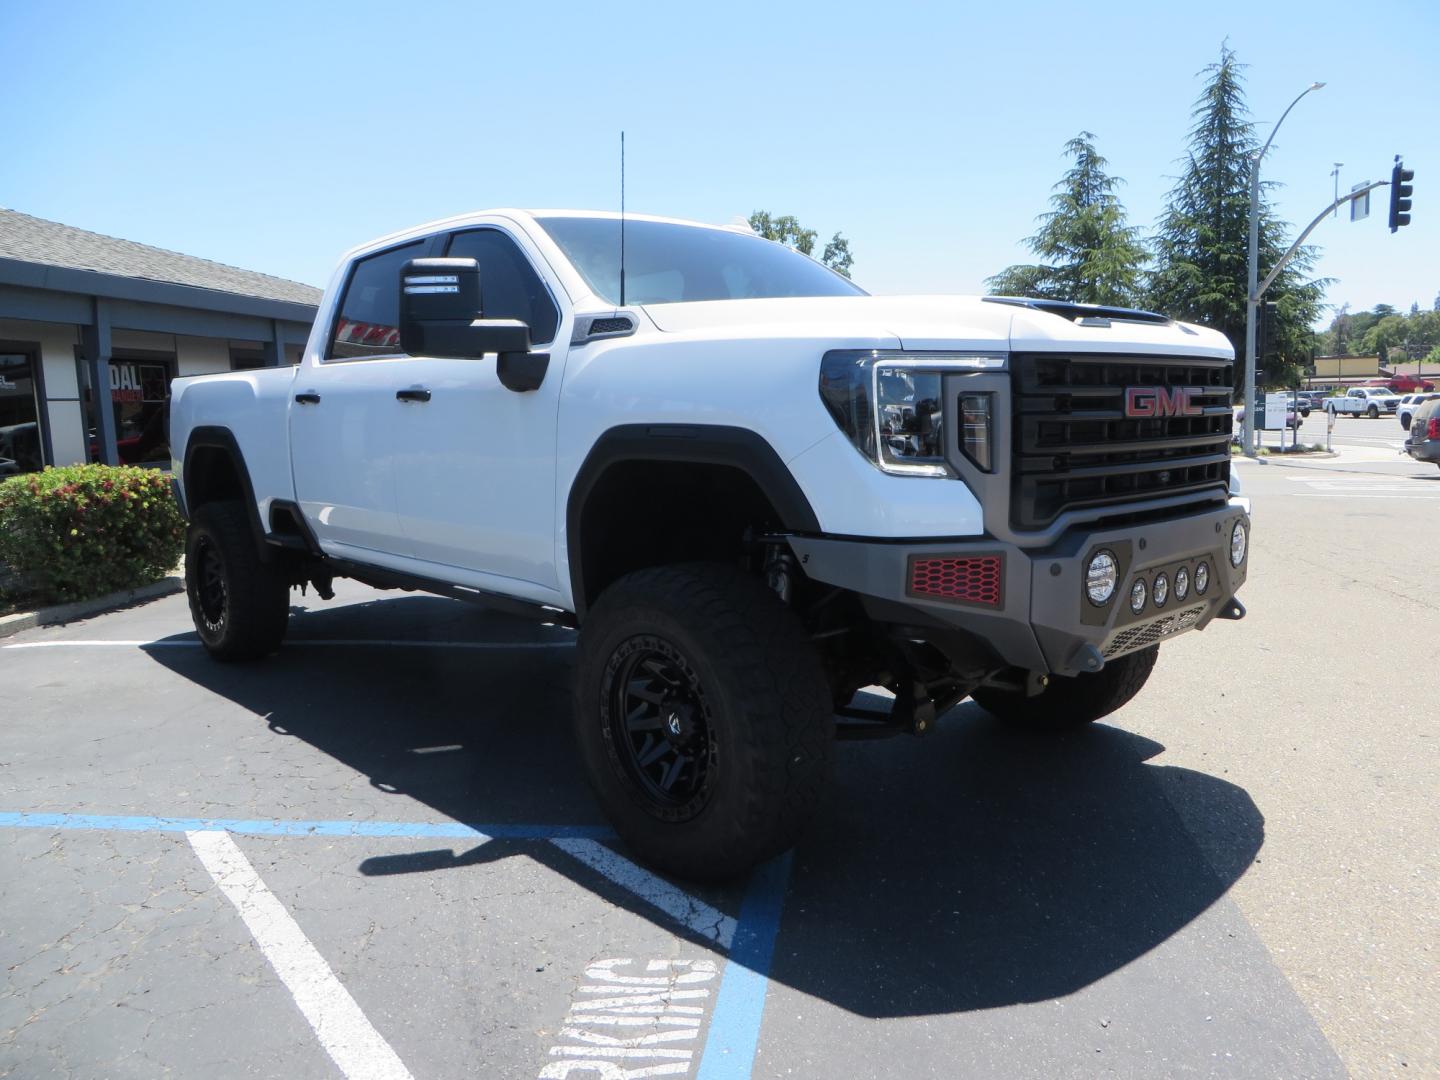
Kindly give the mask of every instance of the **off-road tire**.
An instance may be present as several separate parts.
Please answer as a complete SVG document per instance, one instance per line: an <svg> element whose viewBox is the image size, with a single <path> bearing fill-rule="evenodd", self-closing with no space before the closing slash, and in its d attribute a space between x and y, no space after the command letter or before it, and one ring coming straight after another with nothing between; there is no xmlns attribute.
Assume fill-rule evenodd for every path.
<svg viewBox="0 0 1440 1080"><path fill-rule="evenodd" d="M1413 414L1402 414L1400 418L1402 429L1408 431L1410 428L1413 418Z"/></svg>
<svg viewBox="0 0 1440 1080"><path fill-rule="evenodd" d="M1155 645L1107 662L1100 672L1081 674L1073 677L1052 676L1046 689L1034 697L1026 697L1022 692L982 688L973 692L972 698L984 709L1006 722L1040 731L1056 732L1076 728L1103 718L1125 705L1143 688L1155 665L1159 646Z"/></svg>
<svg viewBox="0 0 1440 1080"><path fill-rule="evenodd" d="M278 568L262 560L243 504L237 501L220 501L202 504L193 515L186 537L186 590L195 630L211 656L222 661L254 660L276 651L285 636L289 611L289 586Z"/></svg>
<svg viewBox="0 0 1440 1080"><path fill-rule="evenodd" d="M583 622L578 643L574 719L579 750L591 787L622 840L648 865L688 880L724 881L791 847L818 807L831 770L834 736L832 702L818 654L795 614L755 577L721 564L698 563L657 567L631 573L606 588ZM707 780L684 808L664 805L665 792L648 792L635 764L647 755L636 752L623 706L630 699L616 697L637 684L628 680L638 649L676 656L671 672L687 679L675 692L695 694L688 750L706 753Z"/></svg>

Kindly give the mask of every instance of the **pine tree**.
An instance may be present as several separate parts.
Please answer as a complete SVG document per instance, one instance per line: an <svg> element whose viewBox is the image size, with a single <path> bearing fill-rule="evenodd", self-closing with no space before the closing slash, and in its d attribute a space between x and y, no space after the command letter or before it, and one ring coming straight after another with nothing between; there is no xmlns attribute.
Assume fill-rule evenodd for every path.
<svg viewBox="0 0 1440 1080"><path fill-rule="evenodd" d="M1236 387L1242 385L1246 308L1250 165L1258 145L1244 99L1242 70L1229 47L1222 46L1220 61L1203 70L1208 79L1195 105L1184 171L1172 189L1153 242L1155 268L1150 280L1148 304L1160 312L1218 329L1227 335L1236 351ZM1280 355L1259 375L1259 382L1289 385L1298 365L1308 359L1313 337L1310 328L1318 317L1326 279L1308 279L1318 254L1313 247L1302 247L1278 276L1262 299L1278 303ZM1288 226L1271 213L1262 183L1259 223L1259 281L1263 280L1289 246L1285 236Z"/></svg>
<svg viewBox="0 0 1440 1080"><path fill-rule="evenodd" d="M986 281L987 287L998 295L1019 295L1107 305L1131 306L1139 299L1146 253L1135 228L1126 225L1126 212L1113 192L1121 181L1105 173L1106 160L1096 150L1093 133L1083 131L1064 145L1065 153L1073 158L1073 165L1059 181L1050 200L1053 209L1037 218L1041 228L1025 243L1043 262L1037 265L1013 265Z"/></svg>

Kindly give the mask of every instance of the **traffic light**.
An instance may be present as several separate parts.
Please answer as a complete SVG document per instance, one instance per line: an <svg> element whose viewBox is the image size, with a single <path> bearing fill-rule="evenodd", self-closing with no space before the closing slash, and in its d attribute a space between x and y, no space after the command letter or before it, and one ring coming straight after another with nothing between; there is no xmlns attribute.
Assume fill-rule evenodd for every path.
<svg viewBox="0 0 1440 1080"><path fill-rule="evenodd" d="M1392 172L1389 212L1389 228L1392 233L1411 222L1410 211L1412 203L1413 186L1410 182L1414 177L1414 171L1405 169L1402 160L1397 156Z"/></svg>
<svg viewBox="0 0 1440 1080"><path fill-rule="evenodd" d="M1279 321L1278 314L1278 305L1274 302L1264 302L1257 307L1257 359L1262 362L1271 358L1278 352Z"/></svg>

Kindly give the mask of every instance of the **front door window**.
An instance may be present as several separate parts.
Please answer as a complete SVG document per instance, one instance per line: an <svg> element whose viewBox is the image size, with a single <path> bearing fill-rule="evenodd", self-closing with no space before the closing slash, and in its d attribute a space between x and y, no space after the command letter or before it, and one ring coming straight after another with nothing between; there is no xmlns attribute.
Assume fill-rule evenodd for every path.
<svg viewBox="0 0 1440 1080"><path fill-rule="evenodd" d="M40 470L44 464L39 418L35 357L28 353L9 351L0 348L0 478L21 473Z"/></svg>

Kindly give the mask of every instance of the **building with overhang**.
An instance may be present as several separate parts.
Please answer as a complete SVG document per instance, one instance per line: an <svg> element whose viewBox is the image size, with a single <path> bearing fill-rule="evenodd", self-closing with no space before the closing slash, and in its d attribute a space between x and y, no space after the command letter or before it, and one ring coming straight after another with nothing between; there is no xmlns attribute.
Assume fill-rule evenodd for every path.
<svg viewBox="0 0 1440 1080"><path fill-rule="evenodd" d="M89 461L168 464L168 402L170 381L177 377L298 362L322 293L308 285L96 233L0 208L0 477L44 467Z"/></svg>

